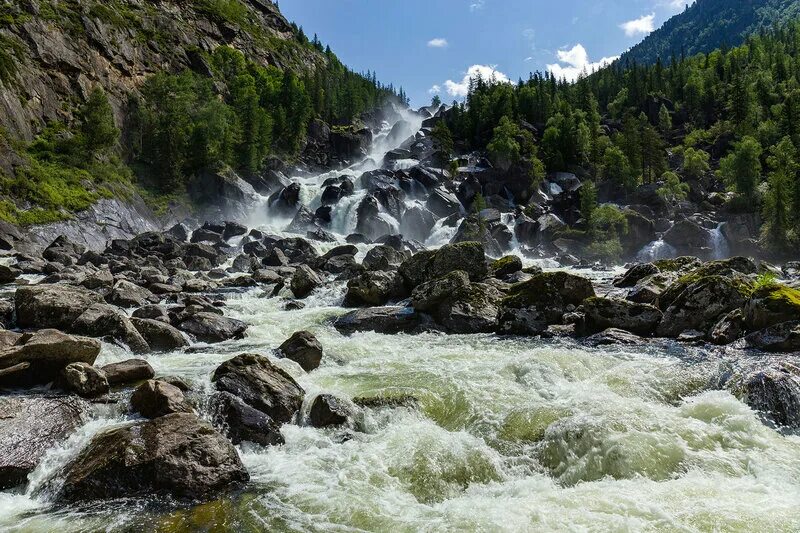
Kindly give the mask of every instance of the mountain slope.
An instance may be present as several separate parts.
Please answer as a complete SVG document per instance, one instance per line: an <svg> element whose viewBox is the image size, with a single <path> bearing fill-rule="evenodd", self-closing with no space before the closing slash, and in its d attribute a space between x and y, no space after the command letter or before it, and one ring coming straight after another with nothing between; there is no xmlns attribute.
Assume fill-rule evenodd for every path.
<svg viewBox="0 0 800 533"><path fill-rule="evenodd" d="M653 64L660 58L664 62L669 61L671 56L690 55L711 51L722 46L736 46L742 43L745 37L764 29L768 29L800 16L800 0L698 0L682 13L671 18L665 24L623 55L620 61Z"/></svg>

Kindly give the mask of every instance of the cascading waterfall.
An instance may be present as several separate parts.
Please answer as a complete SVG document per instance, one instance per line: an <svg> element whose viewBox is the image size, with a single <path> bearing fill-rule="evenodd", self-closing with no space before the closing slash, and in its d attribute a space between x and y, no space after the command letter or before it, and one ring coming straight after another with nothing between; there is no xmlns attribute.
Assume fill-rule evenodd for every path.
<svg viewBox="0 0 800 533"><path fill-rule="evenodd" d="M672 246L664 241L662 237L644 246L638 253L635 259L640 262L650 262L663 259L667 259L676 257L677 253L676 249Z"/></svg>
<svg viewBox="0 0 800 533"><path fill-rule="evenodd" d="M730 246L723 232L723 229L726 223L722 222L717 225L713 230L709 230L709 247L711 250L711 259L718 260L730 257Z"/></svg>

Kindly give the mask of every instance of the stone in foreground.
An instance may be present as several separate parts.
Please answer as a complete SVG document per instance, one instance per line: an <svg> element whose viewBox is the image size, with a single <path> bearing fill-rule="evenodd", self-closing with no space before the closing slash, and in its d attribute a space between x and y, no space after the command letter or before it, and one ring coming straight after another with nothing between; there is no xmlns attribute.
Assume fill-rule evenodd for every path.
<svg viewBox="0 0 800 533"><path fill-rule="evenodd" d="M286 358L296 362L306 371L309 372L319 367L323 352L322 346L316 337L311 333L307 331L296 332L279 347L280 353Z"/></svg>

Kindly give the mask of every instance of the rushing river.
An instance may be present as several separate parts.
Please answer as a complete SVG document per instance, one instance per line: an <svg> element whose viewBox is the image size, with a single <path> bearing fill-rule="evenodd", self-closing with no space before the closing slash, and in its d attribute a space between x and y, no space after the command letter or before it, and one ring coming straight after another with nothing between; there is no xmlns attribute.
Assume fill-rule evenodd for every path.
<svg viewBox="0 0 800 533"><path fill-rule="evenodd" d="M587 348L567 340L529 340L480 335L456 336L359 334L343 337L330 326L330 319L340 313L341 285L314 294L305 310L283 312L280 300L262 298L258 290L232 297L227 312L252 324L247 340L147 358L159 375L180 375L193 385L195 402L201 405L214 367L244 350L267 354L297 329L308 329L317 335L325 348L322 367L308 374L287 359L278 361L307 390L306 405L321 390L345 397L413 395L418 405L364 411L355 431L284 425L285 446L268 448L243 445L239 449L252 480L245 490L201 506L176 510L161 502L120 501L79 508L51 507L46 492L36 490L99 429L123 421L124 404L95 406L95 418L62 448L50 452L25 494L0 493L0 528L4 531L92 531L105 529L147 531L225 530L320 531L490 531L560 530L787 531L800 529L800 437L775 432L732 395L708 386L727 365L726 359L674 344L618 348ZM131 354L106 344L98 364L125 359Z"/></svg>

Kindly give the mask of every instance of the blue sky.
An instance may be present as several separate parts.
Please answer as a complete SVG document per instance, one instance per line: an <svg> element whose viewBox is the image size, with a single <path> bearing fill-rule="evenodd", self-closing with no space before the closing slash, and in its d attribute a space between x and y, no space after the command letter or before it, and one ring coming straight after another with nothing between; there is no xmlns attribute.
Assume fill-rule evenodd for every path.
<svg viewBox="0 0 800 533"><path fill-rule="evenodd" d="M463 95L468 74L495 70L499 79L506 77L515 81L532 71L552 69L558 76L574 77L584 68L590 70L605 59L613 58L641 40L650 32L693 0L280 0L279 5L286 17L302 26L311 37L316 32L322 41L330 46L347 65L358 71L374 70L383 82L403 86L415 106L427 104L437 90L443 100L449 102Z"/></svg>

